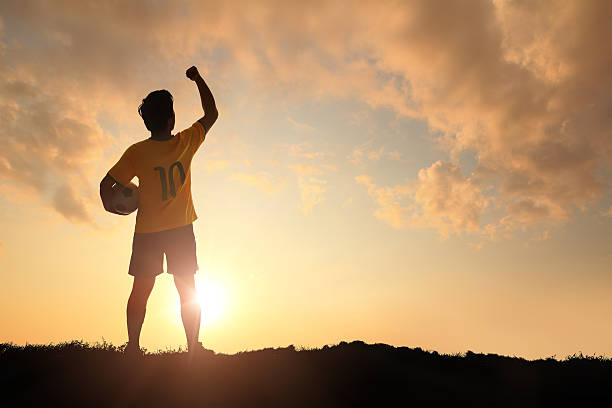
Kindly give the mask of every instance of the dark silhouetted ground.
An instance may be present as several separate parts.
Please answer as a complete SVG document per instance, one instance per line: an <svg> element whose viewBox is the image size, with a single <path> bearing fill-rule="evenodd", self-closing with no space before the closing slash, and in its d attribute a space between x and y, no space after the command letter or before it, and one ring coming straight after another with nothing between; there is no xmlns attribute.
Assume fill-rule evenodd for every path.
<svg viewBox="0 0 612 408"><path fill-rule="evenodd" d="M0 344L0 407L22 406L109 407L133 406L138 407L304 407L473 406L502 406L525 407L570 405L577 406L612 406L612 361L603 358L572 356L563 361L552 359L532 361L489 354L442 355L435 352L379 344L371 345L357 341L313 350L297 350L292 347L245 352L232 355L202 356L189 367L185 353L165 352L149 354L139 361L133 361L124 357L116 347L106 344L91 346L81 342L44 346Z"/></svg>

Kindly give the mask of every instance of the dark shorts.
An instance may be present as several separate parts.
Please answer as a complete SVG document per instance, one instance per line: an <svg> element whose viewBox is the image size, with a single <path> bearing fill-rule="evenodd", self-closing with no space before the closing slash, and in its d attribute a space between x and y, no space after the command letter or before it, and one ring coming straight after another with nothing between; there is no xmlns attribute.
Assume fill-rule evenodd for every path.
<svg viewBox="0 0 612 408"><path fill-rule="evenodd" d="M135 233L133 239L132 252L129 269L129 274L133 276L156 276L163 273L163 256L166 254L167 272L171 274L194 274L198 269L196 253L196 244L193 229L193 224L163 231L150 233Z"/></svg>

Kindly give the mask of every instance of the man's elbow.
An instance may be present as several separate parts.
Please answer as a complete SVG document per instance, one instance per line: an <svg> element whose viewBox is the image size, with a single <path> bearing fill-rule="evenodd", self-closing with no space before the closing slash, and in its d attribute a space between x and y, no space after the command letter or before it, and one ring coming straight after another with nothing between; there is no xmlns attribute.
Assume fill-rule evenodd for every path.
<svg viewBox="0 0 612 408"><path fill-rule="evenodd" d="M100 181L100 189L99 191L101 200L106 210L108 210L108 204L110 199L112 195L112 188L114 183L112 179L107 175Z"/></svg>
<svg viewBox="0 0 612 408"><path fill-rule="evenodd" d="M216 121L218 117L218 113L217 108L213 107L206 111L206 112L203 118L200 119L200 123L205 127L206 131L208 131Z"/></svg>
<svg viewBox="0 0 612 408"><path fill-rule="evenodd" d="M218 116L218 111L216 107L217 106L213 106L210 111L211 112L207 112L207 115L210 115L210 118L213 123L217 120Z"/></svg>
<svg viewBox="0 0 612 408"><path fill-rule="evenodd" d="M104 178L100 183L99 187L99 191L101 199L104 200L105 198L106 188L106 184Z"/></svg>
<svg viewBox="0 0 612 408"><path fill-rule="evenodd" d="M99 192L100 198L105 209L107 208L109 197L109 193L107 188L105 188L104 182L101 182L100 184L100 188Z"/></svg>

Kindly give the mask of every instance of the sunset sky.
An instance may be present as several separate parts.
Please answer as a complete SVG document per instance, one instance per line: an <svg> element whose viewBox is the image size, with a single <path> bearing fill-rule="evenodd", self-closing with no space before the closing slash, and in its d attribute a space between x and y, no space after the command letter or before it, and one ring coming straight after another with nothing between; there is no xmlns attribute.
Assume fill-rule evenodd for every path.
<svg viewBox="0 0 612 408"><path fill-rule="evenodd" d="M355 339L455 353L468 350L534 358L582 353L612 356L612 5L607 1L339 1L317 2L263 1L226 2L100 1L1 1L0 5L0 342L46 343L72 340L126 342L125 307L133 279L127 274L135 216L121 217L104 212L98 194L98 183L129 145L150 136L136 110L151 90L167 89L174 95L177 132L203 116L196 86L184 76L186 68L196 64L214 94L220 115L192 163L193 198L199 218L194 224L200 269L196 276L204 304L201 339L206 347L222 353L290 345L316 347ZM141 344L152 351L185 344L176 291L170 275L158 277L143 328Z"/></svg>

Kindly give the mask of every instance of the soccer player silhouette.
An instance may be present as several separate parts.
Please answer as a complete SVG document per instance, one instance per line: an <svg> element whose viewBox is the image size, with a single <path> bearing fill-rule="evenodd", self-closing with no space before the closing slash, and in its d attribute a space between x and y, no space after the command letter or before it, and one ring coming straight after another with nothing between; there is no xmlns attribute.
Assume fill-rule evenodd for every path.
<svg viewBox="0 0 612 408"><path fill-rule="evenodd" d="M172 95L166 90L152 91L142 102L138 110L152 136L130 146L100 182L100 194L105 210L115 213L111 201L114 185L125 186L136 176L139 181L139 203L128 273L134 277L132 290L127 303L127 317L128 341L125 352L131 355L140 355L140 334L146 311L146 304L154 285L156 276L163 273L163 257L165 253L168 273L172 274L180 297L182 319L186 336L189 355L205 350L199 340L201 309L197 301L194 276L197 269L196 244L192 224L197 218L191 195L191 160L218 117L218 111L212 94L196 67L192 66L186 72L187 77L196 83L205 115L188 128L172 136L175 120Z"/></svg>

